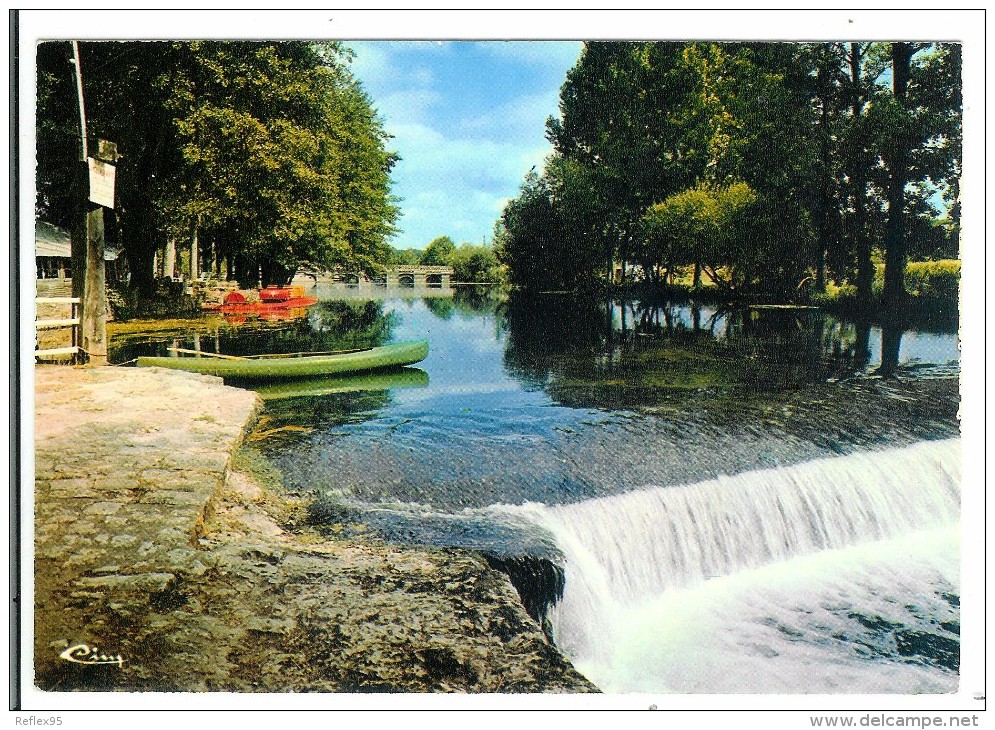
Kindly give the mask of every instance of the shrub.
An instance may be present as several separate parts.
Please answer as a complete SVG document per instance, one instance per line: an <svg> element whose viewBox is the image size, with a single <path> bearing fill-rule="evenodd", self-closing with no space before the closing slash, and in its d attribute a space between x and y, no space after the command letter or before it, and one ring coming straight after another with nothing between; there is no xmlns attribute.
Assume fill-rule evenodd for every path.
<svg viewBox="0 0 995 730"><path fill-rule="evenodd" d="M945 259L941 260L913 262L907 263L905 275L906 290L911 297L924 301L936 301L956 304L958 302L961 261L956 259ZM884 276L884 265L880 264L876 266L875 277L872 286L874 297L879 298L883 292Z"/></svg>
<svg viewBox="0 0 995 730"><path fill-rule="evenodd" d="M916 298L952 302L958 301L961 264L960 260L946 259L946 260L915 262L908 264L906 271L906 287L910 294Z"/></svg>
<svg viewBox="0 0 995 730"><path fill-rule="evenodd" d="M453 251L449 257L449 264L454 268L453 279L459 282L498 282L501 278L500 266L494 251L489 247L464 243Z"/></svg>

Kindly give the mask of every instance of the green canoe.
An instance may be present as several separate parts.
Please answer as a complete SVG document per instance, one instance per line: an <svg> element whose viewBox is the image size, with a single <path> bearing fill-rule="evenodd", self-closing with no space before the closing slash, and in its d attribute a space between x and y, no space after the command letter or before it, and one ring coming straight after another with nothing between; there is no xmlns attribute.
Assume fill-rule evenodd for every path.
<svg viewBox="0 0 995 730"><path fill-rule="evenodd" d="M249 381L306 378L398 368L419 362L427 357L429 348L426 340L392 344L369 349L336 353L298 353L286 355L266 355L250 357L220 356L205 352L193 357L139 357L136 364L141 367L159 367L182 370L233 379Z"/></svg>

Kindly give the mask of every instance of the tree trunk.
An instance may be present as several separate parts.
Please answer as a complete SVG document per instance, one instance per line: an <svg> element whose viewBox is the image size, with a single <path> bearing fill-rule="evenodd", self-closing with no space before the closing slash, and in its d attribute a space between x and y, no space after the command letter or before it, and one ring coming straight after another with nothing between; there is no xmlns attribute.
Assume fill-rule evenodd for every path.
<svg viewBox="0 0 995 730"><path fill-rule="evenodd" d="M71 268L70 275L72 282L72 297L82 298L84 289L87 247L87 225L88 197L89 173L86 161L77 164L77 174L74 178L74 185L72 225L70 231Z"/></svg>
<svg viewBox="0 0 995 730"><path fill-rule="evenodd" d="M871 246L867 231L867 195L867 172L862 141L858 139L856 144L858 148L852 151L850 162L850 179L852 190L854 211L853 218L853 239L857 265L857 300L862 309L868 309L871 303L874 273L873 263L871 257ZM859 120L864 114L864 103L860 87L861 81L861 59L862 53L859 43L851 43L850 68L852 95L852 120Z"/></svg>
<svg viewBox="0 0 995 730"><path fill-rule="evenodd" d="M624 286L626 283L626 267L628 256L628 243L626 238L624 235L621 241L619 253L621 262L621 270L620 285Z"/></svg>
<svg viewBox="0 0 995 730"><path fill-rule="evenodd" d="M190 278L192 282L197 279L199 274L199 255L198 222L194 221L191 228L190 263Z"/></svg>
<svg viewBox="0 0 995 730"><path fill-rule="evenodd" d="M881 365L878 373L886 377L893 375L898 366L901 346L902 332L901 328L888 325L882 326L881 347Z"/></svg>
<svg viewBox="0 0 995 730"><path fill-rule="evenodd" d="M215 240L212 240L212 256L214 268L214 277L221 280L222 270L222 265L223 257L220 253L220 247Z"/></svg>
<svg viewBox="0 0 995 730"><path fill-rule="evenodd" d="M906 297L904 274L907 260L908 243L905 236L904 208L905 204L905 190L908 180L908 153L907 144L903 138L897 146L890 162L890 176L887 194L889 210L885 233L886 256L883 304L886 309L895 310L903 304ZM896 101L904 110L913 47L910 43L892 43L893 93ZM904 129L899 132L904 136Z"/></svg>
<svg viewBox="0 0 995 730"><path fill-rule="evenodd" d="M870 346L869 341L871 328L869 319L864 317L856 322L856 335L854 347L854 364L857 369L862 370L866 367L870 359Z"/></svg>
<svg viewBox="0 0 995 730"><path fill-rule="evenodd" d="M163 277L172 279L175 274L176 256L176 247L175 240L171 237L166 240L165 247L164 260Z"/></svg>
<svg viewBox="0 0 995 730"><path fill-rule="evenodd" d="M817 293L824 294L826 289L826 255L830 233L830 206L832 202L830 192L831 170L830 147L830 119L828 93L824 93L819 100L821 107L819 135L821 176L819 198L820 211L817 217L818 225L815 262L816 267L815 288ZM819 86L824 89L825 81L825 68L820 68L817 75Z"/></svg>

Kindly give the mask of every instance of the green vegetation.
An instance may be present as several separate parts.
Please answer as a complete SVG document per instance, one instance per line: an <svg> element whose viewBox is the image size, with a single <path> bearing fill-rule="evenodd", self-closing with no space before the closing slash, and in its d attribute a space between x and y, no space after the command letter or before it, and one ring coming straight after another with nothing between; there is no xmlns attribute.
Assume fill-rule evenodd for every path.
<svg viewBox="0 0 995 730"><path fill-rule="evenodd" d="M913 262L907 265L905 279L910 295L922 299L934 299L939 301L957 300L959 291L961 264L959 260Z"/></svg>
<svg viewBox="0 0 995 730"><path fill-rule="evenodd" d="M487 246L465 243L454 249L449 258L449 265L453 267L454 272L453 277L456 282L479 283L497 283L503 279L503 272L493 248Z"/></svg>
<svg viewBox="0 0 995 730"><path fill-rule="evenodd" d="M961 137L961 51L957 44L865 43L759 43L589 42L561 88L560 118L547 121L547 135L555 147L541 174L530 173L503 212L494 241L512 285L529 290L582 290L643 279L655 285L674 285L680 269L694 266L691 287L714 286L728 297L788 301L850 287L865 309L877 301L898 311L909 295L924 292L905 265L910 257L953 258L958 253ZM873 290L875 258L886 263L881 289Z"/></svg>
<svg viewBox="0 0 995 730"><path fill-rule="evenodd" d="M390 253L387 263L392 266L401 265L417 265L421 262L422 251L410 248L400 249L392 247Z"/></svg>
<svg viewBox="0 0 995 730"><path fill-rule="evenodd" d="M449 259L455 249L455 245L451 238L447 236L439 236L431 241L426 248L419 261L420 265L433 266L442 266L449 265Z"/></svg>
<svg viewBox="0 0 995 730"><path fill-rule="evenodd" d="M714 285L730 291L739 291L755 282L763 262L754 260L759 251L756 247L739 245L749 242L738 234L745 229L757 199L749 185L741 182L721 187L700 186L671 196L661 203L651 206L644 215L634 240L634 257L641 262L643 271L650 281L672 283L676 265L694 264L693 287L699 286L701 270L705 271ZM666 263L661 276L661 262Z"/></svg>
<svg viewBox="0 0 995 730"><path fill-rule="evenodd" d="M958 318L961 261L952 259L945 260L913 262L906 265L904 280L907 291L904 309L898 314L904 322L953 324ZM862 305L856 287L848 282L841 285L830 282L824 292L815 294L812 298L815 304L851 314L858 312ZM885 276L886 268L884 264L875 264L872 285L872 295L876 298L882 297L885 287Z"/></svg>
<svg viewBox="0 0 995 730"><path fill-rule="evenodd" d="M499 283L504 280L505 272L493 248L489 246L464 243L457 246L449 236L443 235L432 240L423 251L412 249L392 249L389 261L391 265L449 266L453 268L453 280L458 283Z"/></svg>
<svg viewBox="0 0 995 730"><path fill-rule="evenodd" d="M161 270L166 251L196 250L200 271L225 272L246 286L262 283L285 283L297 268L331 268L337 265L371 271L386 263L398 210L390 194L389 173L397 158L385 148L388 138L365 93L349 70L350 52L337 43L229 41L87 43L79 43L91 151L99 138L114 141L122 158L117 165L115 211L108 221L108 239L123 248L133 287L150 292L156 277L173 273ZM74 231L74 240L80 241L86 188L81 153L78 106L69 42L45 42L38 45L38 217Z"/></svg>

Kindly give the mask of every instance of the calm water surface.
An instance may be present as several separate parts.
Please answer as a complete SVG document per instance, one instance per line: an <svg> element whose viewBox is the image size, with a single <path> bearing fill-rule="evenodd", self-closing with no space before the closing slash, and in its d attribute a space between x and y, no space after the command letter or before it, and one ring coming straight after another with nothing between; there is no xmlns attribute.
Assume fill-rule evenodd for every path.
<svg viewBox="0 0 995 730"><path fill-rule="evenodd" d="M504 298L489 290L458 290L455 297L439 291L381 290L373 300L360 289L317 288L321 304L282 320L206 318L112 336L112 359L120 363L141 354L165 354L169 345L229 354L334 350L425 338L431 343L428 359L401 373L356 379L259 386L267 408L253 443L279 468L289 489L346 503L453 512L499 504L570 503L653 486L684 484L756 469L780 467L816 458L957 435L959 348L953 332L895 331L842 321L819 310L766 308L728 310L685 303L599 300L561 296ZM403 537L440 539L434 534Z"/></svg>
<svg viewBox="0 0 995 730"><path fill-rule="evenodd" d="M713 307L593 301L562 297L503 300L484 295L444 299L390 299L368 304L382 312L384 340L429 339L431 355L416 367L427 376L412 387L268 400L269 428L295 424L310 429L277 431L260 445L280 467L293 489L329 490L361 502L426 505L448 510L525 502L564 503L655 485L677 484L756 468L780 466L817 457L956 434L958 346L954 334L915 332L895 333L849 324L814 310L757 309L724 313ZM890 347L891 362L881 360Z"/></svg>

